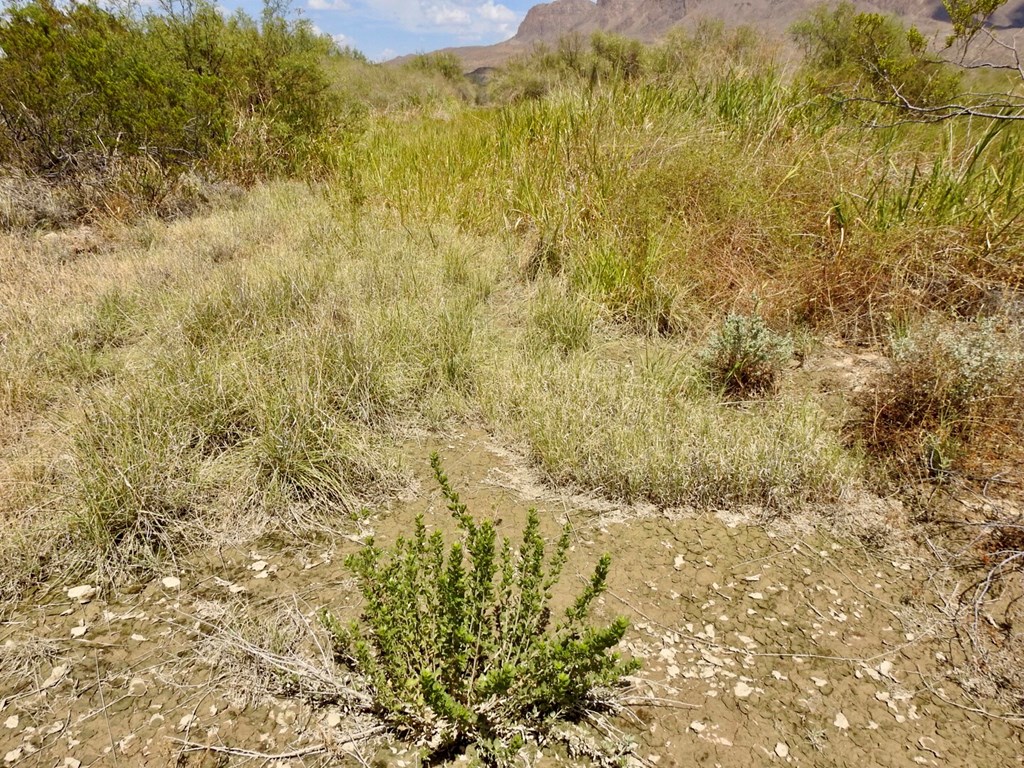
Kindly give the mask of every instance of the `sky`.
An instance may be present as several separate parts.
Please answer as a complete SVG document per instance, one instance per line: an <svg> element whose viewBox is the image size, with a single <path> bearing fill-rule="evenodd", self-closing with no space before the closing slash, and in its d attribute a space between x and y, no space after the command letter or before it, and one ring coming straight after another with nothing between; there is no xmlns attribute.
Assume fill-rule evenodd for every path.
<svg viewBox="0 0 1024 768"><path fill-rule="evenodd" d="M374 60L385 60L398 55L429 51L451 46L484 45L499 42L514 35L526 11L540 0L293 0L293 9L312 22L319 30L332 36L341 45L354 47ZM251 15L259 16L260 0L220 0L219 5L232 10L240 7Z"/></svg>

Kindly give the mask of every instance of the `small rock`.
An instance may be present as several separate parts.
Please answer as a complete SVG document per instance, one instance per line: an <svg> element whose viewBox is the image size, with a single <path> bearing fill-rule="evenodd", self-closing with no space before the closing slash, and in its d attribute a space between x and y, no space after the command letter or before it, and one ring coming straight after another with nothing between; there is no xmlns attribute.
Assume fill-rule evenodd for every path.
<svg viewBox="0 0 1024 768"><path fill-rule="evenodd" d="M330 728L335 728L339 727L342 721L342 716L337 712L330 712L327 716L325 722L326 726Z"/></svg>
<svg viewBox="0 0 1024 768"><path fill-rule="evenodd" d="M674 567L676 571L681 570L685 562L685 558L682 554L677 554L674 559Z"/></svg>
<svg viewBox="0 0 1024 768"><path fill-rule="evenodd" d="M142 696L147 691L148 687L146 682L143 678L137 677L130 681L128 688L128 695L134 697Z"/></svg>
<svg viewBox="0 0 1024 768"><path fill-rule="evenodd" d="M88 631L88 626L83 624L72 628L70 634L72 638L80 638L84 636Z"/></svg>
<svg viewBox="0 0 1024 768"><path fill-rule="evenodd" d="M13 763L21 758L23 751L21 747L20 747L6 753L4 757L4 762L9 764Z"/></svg>
<svg viewBox="0 0 1024 768"><path fill-rule="evenodd" d="M789 754L789 748L787 744L780 742L776 744L774 751L776 755L781 758L785 759Z"/></svg>
<svg viewBox="0 0 1024 768"><path fill-rule="evenodd" d="M69 665L60 665L53 668L50 674L40 687L40 690L45 690L53 687L59 683L66 676L69 669Z"/></svg>
<svg viewBox="0 0 1024 768"><path fill-rule="evenodd" d="M96 592L96 588L91 585L85 584L68 589L67 594L69 599L78 601L81 605L87 603L92 599Z"/></svg>
<svg viewBox="0 0 1024 768"><path fill-rule="evenodd" d="M701 733L705 731L707 726L699 721L694 721L690 724L689 728L696 733Z"/></svg>
<svg viewBox="0 0 1024 768"><path fill-rule="evenodd" d="M736 683L734 690L734 695L738 698L744 699L748 697L754 692L754 688L742 681Z"/></svg>
<svg viewBox="0 0 1024 768"><path fill-rule="evenodd" d="M247 591L245 587L237 584L233 584L228 587L231 594L238 594Z"/></svg>
<svg viewBox="0 0 1024 768"><path fill-rule="evenodd" d="M849 728L849 722L847 718L844 713L840 712L836 716L834 722L835 727L841 730L845 730Z"/></svg>
<svg viewBox="0 0 1024 768"><path fill-rule="evenodd" d="M170 589L176 589L180 588L181 583L180 578L172 576L162 578L162 583L165 588Z"/></svg>
<svg viewBox="0 0 1024 768"><path fill-rule="evenodd" d="M19 724L20 720L18 715L12 715L5 720L4 724L5 728L12 730L17 728Z"/></svg>
<svg viewBox="0 0 1024 768"><path fill-rule="evenodd" d="M73 757L65 757L63 764L64 768L81 768L81 761Z"/></svg>
<svg viewBox="0 0 1024 768"><path fill-rule="evenodd" d="M189 730L194 723L196 719L194 715L188 714L190 715L185 715L179 720L178 725L178 730L183 732Z"/></svg>
<svg viewBox="0 0 1024 768"><path fill-rule="evenodd" d="M249 567L254 571L258 573L263 571L267 568L268 564L265 560L258 560Z"/></svg>
<svg viewBox="0 0 1024 768"><path fill-rule="evenodd" d="M829 683L827 679L815 677L811 677L812 682L818 687L821 688L828 687Z"/></svg>

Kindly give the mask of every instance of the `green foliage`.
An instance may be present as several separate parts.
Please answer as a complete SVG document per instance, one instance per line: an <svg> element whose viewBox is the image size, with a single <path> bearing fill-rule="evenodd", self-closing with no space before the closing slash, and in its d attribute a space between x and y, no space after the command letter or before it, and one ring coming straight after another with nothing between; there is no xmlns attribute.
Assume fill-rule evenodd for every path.
<svg viewBox="0 0 1024 768"><path fill-rule="evenodd" d="M552 626L551 593L561 574L569 547L569 531L565 528L549 558L536 512L531 511L518 549L507 538L499 544L493 521L476 521L451 485L435 453L430 462L462 538L448 547L440 531L428 536L421 516L411 539L400 539L390 552L371 543L347 562L355 572L365 601L363 621L346 628L326 610L321 620L334 637L338 656L367 678L377 713L401 735L428 747L433 755L474 744L489 763L508 764L527 738L542 739L559 721L582 716L586 709L607 703L608 690L640 666L637 661L623 662L613 650L628 628L623 617L600 629L586 624L593 602L605 589L611 558L603 555L585 588Z"/></svg>
<svg viewBox="0 0 1024 768"><path fill-rule="evenodd" d="M964 42L969 42L984 28L992 14L1001 7L1006 4L1007 0L943 0L943 4L949 16L954 32L950 39L950 43L956 40Z"/></svg>
<svg viewBox="0 0 1024 768"><path fill-rule="evenodd" d="M780 373L792 353L790 340L771 331L760 316L730 314L724 320L718 332L702 355L701 361L704 374L712 388L727 396L745 398L774 393Z"/></svg>
<svg viewBox="0 0 1024 768"><path fill-rule="evenodd" d="M958 94L960 74L927 50L927 41L916 28L907 29L894 17L876 13L859 13L851 3L843 2L833 8L823 5L816 8L804 19L793 25L790 32L805 54L805 72L818 87L831 91L840 90L844 95L860 96L898 104L905 100L918 107L946 103Z"/></svg>
<svg viewBox="0 0 1024 768"><path fill-rule="evenodd" d="M228 17L205 0L169 3L162 13L140 14L92 3L57 4L51 0L31 0L10 5L0 25L0 159L28 171L66 180L90 173L104 175L116 159L145 156L166 172L202 164L238 181L297 172L326 159L321 145L337 124L336 107L319 62L332 48L307 22L289 21L285 3L267 0L259 23L240 12Z"/></svg>
<svg viewBox="0 0 1024 768"><path fill-rule="evenodd" d="M454 53L438 52L426 54L419 54L411 58L405 65L409 70L427 73L437 73L447 80L457 82L464 80L463 67L461 60Z"/></svg>

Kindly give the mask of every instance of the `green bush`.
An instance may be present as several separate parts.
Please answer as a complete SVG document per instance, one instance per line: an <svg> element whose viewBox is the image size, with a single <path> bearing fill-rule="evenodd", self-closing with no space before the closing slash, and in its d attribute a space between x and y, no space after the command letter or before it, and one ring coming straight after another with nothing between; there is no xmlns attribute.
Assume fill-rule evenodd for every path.
<svg viewBox="0 0 1024 768"><path fill-rule="evenodd" d="M451 486L435 453L430 462L463 539L447 548L441 532L428 536L421 516L412 539L400 539L389 553L371 543L347 562L355 572L365 601L363 620L346 628L327 610L320 617L335 639L337 656L367 679L377 714L401 736L428 747L433 755L474 745L491 764L506 764L529 738L539 740L550 735L561 720L581 718L588 708L607 706L612 701L610 690L640 665L636 661L624 662L611 649L622 639L628 624L621 616L604 628L592 628L586 623L593 601L604 591L611 559L602 556L588 584L552 628L551 591L558 580L570 545L566 528L548 559L537 513L531 510L519 549L506 538L499 548L494 523L474 520Z"/></svg>
<svg viewBox="0 0 1024 768"><path fill-rule="evenodd" d="M267 0L259 23L240 12L228 17L205 0L170 3L162 13L140 13L89 3L58 4L52 0L32 0L10 4L0 24L0 163L57 180L94 184L124 170L123 158L145 157L163 171L153 178L172 180L172 171L201 166L242 181L305 170L311 163L324 161L323 145L336 124L337 107L319 62L331 51L331 41L315 33L309 23L290 21L285 3ZM251 155L243 160L236 156L240 150ZM245 141L254 132L259 139Z"/></svg>
<svg viewBox="0 0 1024 768"><path fill-rule="evenodd" d="M793 352L788 338L779 336L769 329L761 317L732 314L726 317L718 332L702 355L701 362L704 374L711 387L727 396L745 398L775 393L780 372Z"/></svg>
<svg viewBox="0 0 1024 768"><path fill-rule="evenodd" d="M914 26L907 30L897 18L883 14L858 12L852 4L844 2L832 8L822 4L791 28L791 34L805 55L805 73L813 83L827 90L838 90L845 95L866 97L897 104L903 99L918 107L949 103L959 92L960 73L927 50L927 40Z"/></svg>

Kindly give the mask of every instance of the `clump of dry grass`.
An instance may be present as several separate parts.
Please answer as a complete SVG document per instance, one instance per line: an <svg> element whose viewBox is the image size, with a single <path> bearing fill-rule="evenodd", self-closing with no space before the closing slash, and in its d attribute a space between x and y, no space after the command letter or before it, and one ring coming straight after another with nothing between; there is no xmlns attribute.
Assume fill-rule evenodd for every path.
<svg viewBox="0 0 1024 768"><path fill-rule="evenodd" d="M808 501L838 500L856 481L856 462L846 454L833 430L812 403L783 400L741 408L724 405L701 389L686 360L670 353L636 352L624 362L582 357L517 356L496 365L483 399L484 411L502 433L523 444L526 451L555 482L585 487L612 497L648 501L666 505L726 506L732 504L762 505L778 511Z"/></svg>
<svg viewBox="0 0 1024 768"><path fill-rule="evenodd" d="M904 472L917 477L945 477L954 472L984 477L995 473L1020 456L1024 403L1024 391L1019 374L1024 366L1024 339L1019 328L1011 321L985 320L949 323L933 319L914 327L892 342L893 365L865 403L866 415L859 428L871 453L885 460L892 460Z"/></svg>

